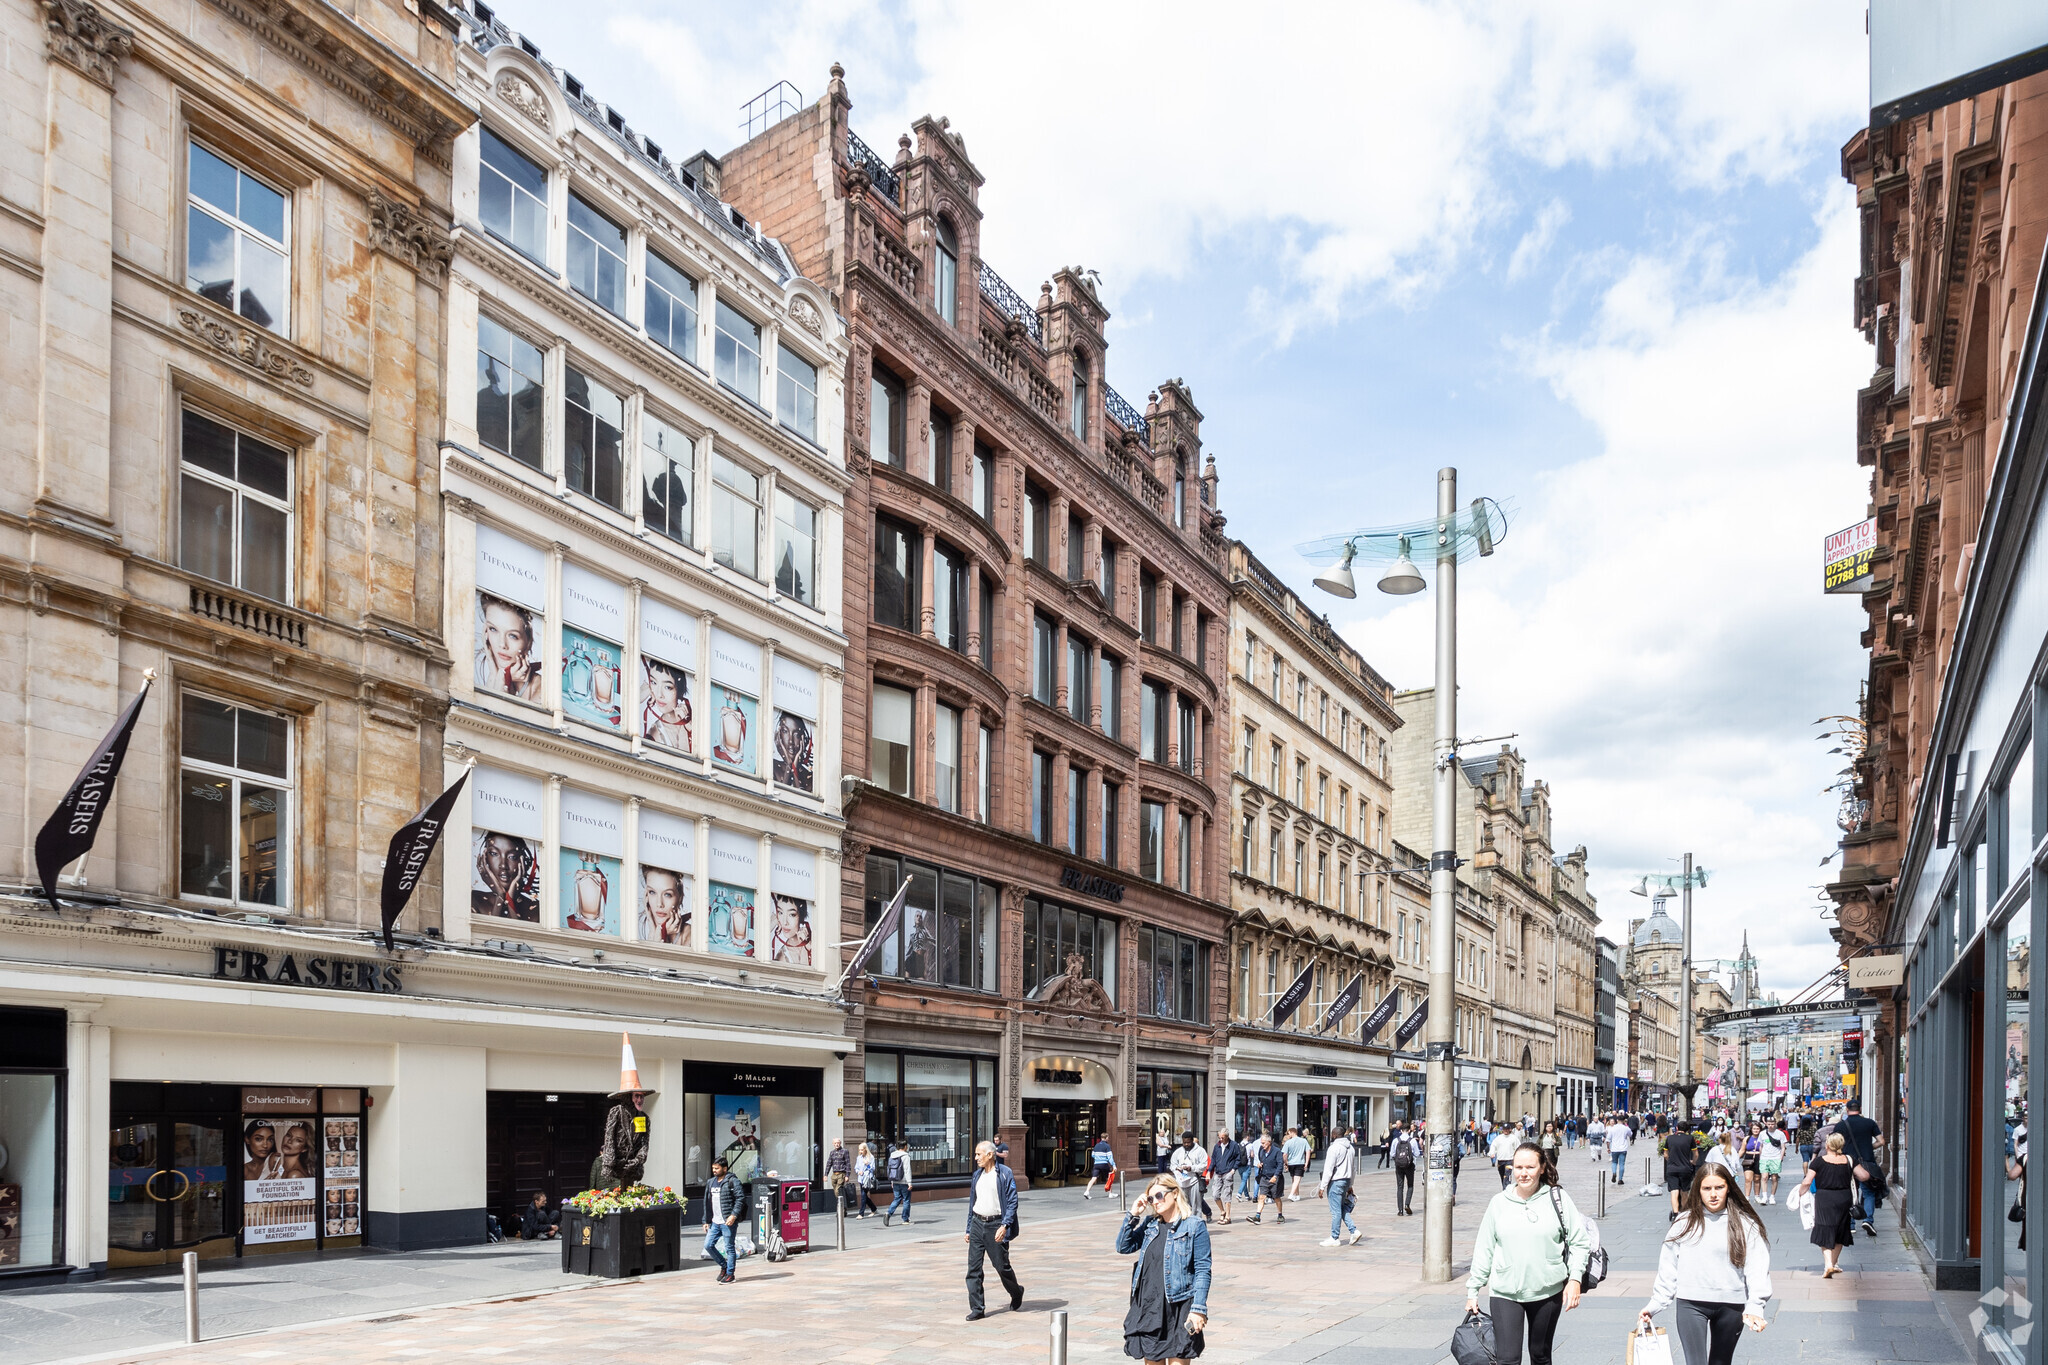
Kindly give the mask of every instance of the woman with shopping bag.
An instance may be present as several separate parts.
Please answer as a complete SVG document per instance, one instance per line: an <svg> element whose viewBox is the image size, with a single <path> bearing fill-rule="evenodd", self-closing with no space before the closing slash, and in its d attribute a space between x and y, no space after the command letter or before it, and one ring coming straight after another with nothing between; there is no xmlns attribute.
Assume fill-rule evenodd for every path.
<svg viewBox="0 0 2048 1365"><path fill-rule="evenodd" d="M1469 1314L1478 1312L1482 1291L1488 1294L1498 1365L1520 1365L1526 1340L1529 1365L1551 1365L1553 1340L1561 1313L1577 1306L1593 1244L1590 1231L1569 1196L1562 1191L1554 1165L1536 1141L1524 1141L1514 1152L1510 1169L1512 1184L1492 1198L1479 1227L1471 1262L1466 1309Z"/></svg>
<svg viewBox="0 0 2048 1365"><path fill-rule="evenodd" d="M1811 1190L1814 1211L1809 1241L1824 1250L1824 1280L1840 1272L1839 1258L1842 1248L1853 1244L1853 1218L1856 1206L1852 1158L1845 1154L1846 1139L1836 1131L1828 1135L1823 1150L1814 1157L1795 1192Z"/></svg>
<svg viewBox="0 0 2048 1365"><path fill-rule="evenodd" d="M1662 1242L1658 1272L1650 1300L1640 1313L1640 1331L1648 1332L1653 1316L1676 1304L1676 1328L1686 1365L1730 1365L1744 1326L1759 1333L1767 1328L1763 1313L1772 1292L1768 1239L1761 1220L1726 1168L1717 1162L1702 1166L1684 1200L1681 1214Z"/></svg>

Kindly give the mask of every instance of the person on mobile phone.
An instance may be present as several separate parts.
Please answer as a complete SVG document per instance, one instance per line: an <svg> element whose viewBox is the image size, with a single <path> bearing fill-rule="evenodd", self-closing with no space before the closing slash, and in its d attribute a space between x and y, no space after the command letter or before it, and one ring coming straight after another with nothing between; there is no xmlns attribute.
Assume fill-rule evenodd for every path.
<svg viewBox="0 0 2048 1365"><path fill-rule="evenodd" d="M1211 1245L1207 1225L1189 1206L1179 1182L1169 1175L1153 1177L1119 1228L1116 1245L1119 1254L1137 1254L1124 1328L1126 1356L1153 1365L1184 1365L1202 1353L1209 1314L1208 1293L1211 1286Z"/></svg>

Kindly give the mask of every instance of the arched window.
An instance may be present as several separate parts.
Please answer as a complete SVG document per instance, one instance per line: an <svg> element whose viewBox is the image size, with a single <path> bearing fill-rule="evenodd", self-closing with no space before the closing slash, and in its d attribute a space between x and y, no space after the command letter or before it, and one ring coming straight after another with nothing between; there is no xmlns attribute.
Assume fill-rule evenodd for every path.
<svg viewBox="0 0 2048 1365"><path fill-rule="evenodd" d="M1172 515L1175 525L1185 527L1186 499L1186 462L1184 456L1177 459L1174 483L1172 493Z"/></svg>
<svg viewBox="0 0 2048 1365"><path fill-rule="evenodd" d="M1086 442L1088 428L1087 416L1088 402L1088 371L1085 359L1076 353L1073 364L1072 393L1070 415L1070 428L1076 440Z"/></svg>
<svg viewBox="0 0 2048 1365"><path fill-rule="evenodd" d="M936 229L937 250L934 277L934 301L937 312L949 323L956 321L959 256L957 238L953 228L945 218L939 218Z"/></svg>

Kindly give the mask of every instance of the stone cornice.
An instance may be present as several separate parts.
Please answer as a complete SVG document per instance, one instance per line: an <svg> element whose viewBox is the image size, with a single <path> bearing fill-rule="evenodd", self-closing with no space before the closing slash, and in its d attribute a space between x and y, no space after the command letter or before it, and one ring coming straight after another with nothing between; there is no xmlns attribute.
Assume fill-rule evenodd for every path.
<svg viewBox="0 0 2048 1365"><path fill-rule="evenodd" d="M1232 605L1241 604L1261 617L1275 635L1286 635L1299 653L1315 655L1330 665L1327 679L1318 679L1327 686L1334 681L1363 709L1371 712L1388 732L1401 728L1406 723L1386 698L1366 688L1362 681L1335 664L1328 650L1304 631L1291 615L1284 613L1250 578L1238 577L1231 581Z"/></svg>

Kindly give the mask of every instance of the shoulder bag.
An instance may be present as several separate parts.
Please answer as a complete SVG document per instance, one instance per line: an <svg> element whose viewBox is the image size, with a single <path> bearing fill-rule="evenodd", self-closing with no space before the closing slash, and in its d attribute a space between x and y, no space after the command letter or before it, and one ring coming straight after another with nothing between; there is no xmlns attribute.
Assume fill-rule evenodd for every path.
<svg viewBox="0 0 2048 1365"><path fill-rule="evenodd" d="M1596 1236L1585 1270L1580 1278L1581 1292L1592 1292L1606 1278L1608 1271L1608 1258L1604 1247L1600 1246ZM1554 1184L1551 1188L1553 1207L1560 1225L1561 1253L1568 1267L1568 1231L1562 1211L1561 1191Z"/></svg>

